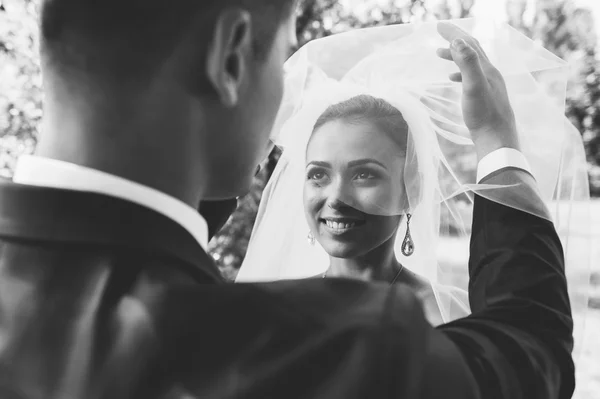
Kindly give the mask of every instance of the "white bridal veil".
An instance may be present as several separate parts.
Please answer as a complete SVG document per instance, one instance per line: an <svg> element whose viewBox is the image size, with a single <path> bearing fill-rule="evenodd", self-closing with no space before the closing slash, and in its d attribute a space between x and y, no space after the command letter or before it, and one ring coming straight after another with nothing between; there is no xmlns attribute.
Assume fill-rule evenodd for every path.
<svg viewBox="0 0 600 399"><path fill-rule="evenodd" d="M462 84L450 82L448 75L458 70L454 64L436 57L436 49L449 47L437 32L435 22L389 26L357 30L309 42L286 62L285 95L273 130L273 141L284 151L264 192L246 257L236 281L265 281L313 277L323 274L329 266L328 256L318 243L310 244L307 239L309 229L303 209L303 189L306 179L305 167L307 146L317 119L328 107L361 95L367 95L384 100L400 111L408 126L403 164L392 177L403 184L399 190L390 185L391 201L375 196L359 203L351 191L339 194L343 202L366 213L385 216L412 213L410 227L416 251L409 257L403 256L400 249L408 218L403 218L397 234L396 255L401 264L430 281L439 293L465 290L468 282L468 249L474 192L498 202L546 218L546 213L528 206L528 200L511 194L519 191L505 187L476 184L476 154L461 112ZM584 150L580 134L565 117L565 101L567 74L567 64L507 25L470 19L451 21L478 39L493 64L504 76L517 122L522 146L540 190L563 242L566 258L566 269L576 326L576 343L579 339L587 306L591 259L590 243L577 239L589 223L589 191ZM450 308L457 295L438 295L438 304L446 319L452 318Z"/></svg>

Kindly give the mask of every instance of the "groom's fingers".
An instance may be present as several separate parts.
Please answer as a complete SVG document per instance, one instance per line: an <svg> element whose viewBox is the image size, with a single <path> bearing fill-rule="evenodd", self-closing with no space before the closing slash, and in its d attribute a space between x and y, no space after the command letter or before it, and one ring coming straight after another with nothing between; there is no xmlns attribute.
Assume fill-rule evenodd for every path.
<svg viewBox="0 0 600 399"><path fill-rule="evenodd" d="M482 90L486 90L488 85L486 76L481 66L478 53L468 44L462 39L457 39L453 41L451 46L452 58L459 68L462 78L464 92L473 92Z"/></svg>
<svg viewBox="0 0 600 399"><path fill-rule="evenodd" d="M454 61L453 60L450 48L438 48L436 52L438 56L439 57L446 60L450 61Z"/></svg>
<svg viewBox="0 0 600 399"><path fill-rule="evenodd" d="M454 50L443 48L439 48L437 51L437 54L440 58L457 63L462 61L460 60L461 56L457 57L458 62L456 62L452 54ZM459 83L463 81L461 72L457 72L449 75L449 79L454 82L458 82ZM475 62L475 60L471 60L470 62Z"/></svg>
<svg viewBox="0 0 600 399"><path fill-rule="evenodd" d="M441 36L451 43L455 42L458 38L464 40L477 54L479 58L481 67L486 74L495 69L478 41L472 36L457 26L448 22L441 22L437 24L437 29Z"/></svg>
<svg viewBox="0 0 600 399"><path fill-rule="evenodd" d="M447 22L439 22L437 25L437 29L439 34L450 43L458 39L461 39L468 43L478 54L482 60L487 59L486 55L479 43L475 38L459 27L451 23Z"/></svg>
<svg viewBox="0 0 600 399"><path fill-rule="evenodd" d="M462 75L460 72L456 72L449 75L449 79L454 82L461 83L462 81Z"/></svg>
<svg viewBox="0 0 600 399"><path fill-rule="evenodd" d="M450 49L438 49L437 54L440 58L455 62L459 68L461 72L450 75L450 79L455 82L462 82L464 91L473 91L483 89L487 87L487 81L485 71L493 68L483 50L475 39L466 32L454 24L444 22L437 23L437 30L443 38L450 42Z"/></svg>

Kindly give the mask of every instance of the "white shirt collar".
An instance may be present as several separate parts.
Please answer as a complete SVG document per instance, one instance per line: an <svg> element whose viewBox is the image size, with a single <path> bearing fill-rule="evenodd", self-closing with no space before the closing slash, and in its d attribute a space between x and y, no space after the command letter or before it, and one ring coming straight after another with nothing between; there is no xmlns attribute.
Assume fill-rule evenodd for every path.
<svg viewBox="0 0 600 399"><path fill-rule="evenodd" d="M98 193L123 199L151 209L169 218L179 224L189 232L206 252L208 244L208 227L205 220L196 209L173 197L150 187L98 170L66 162L38 156L23 155L18 160L13 179L14 183L29 185Z"/></svg>

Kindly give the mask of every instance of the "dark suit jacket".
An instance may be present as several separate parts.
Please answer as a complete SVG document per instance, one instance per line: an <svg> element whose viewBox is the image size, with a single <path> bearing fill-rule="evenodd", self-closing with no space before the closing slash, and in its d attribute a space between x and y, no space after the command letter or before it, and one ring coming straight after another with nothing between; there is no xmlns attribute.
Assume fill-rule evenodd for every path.
<svg viewBox="0 0 600 399"><path fill-rule="evenodd" d="M208 256L183 228L160 214L128 202L102 195L1 183L0 188L0 398L363 398L568 398L573 391L572 326L560 243L550 222L480 198L476 199L470 270L472 316L435 329L426 324L420 304L408 288L339 279L320 279L262 284L225 284Z"/></svg>

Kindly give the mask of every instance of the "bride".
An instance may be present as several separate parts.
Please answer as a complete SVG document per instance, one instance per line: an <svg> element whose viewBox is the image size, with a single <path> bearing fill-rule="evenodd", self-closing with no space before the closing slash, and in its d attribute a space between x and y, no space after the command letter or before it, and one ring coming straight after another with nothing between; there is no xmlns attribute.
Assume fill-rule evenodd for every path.
<svg viewBox="0 0 600 399"><path fill-rule="evenodd" d="M433 324L440 324L445 320L438 306L433 286L424 278L404 267L395 254L395 244L401 219L406 218L407 226L410 218L407 193L411 190L405 186L403 171L406 158L409 128L401 112L386 101L369 95L360 95L330 106L317 120L306 150L306 176L304 186L304 210L310 230L309 239L317 241L329 256L329 268L322 276L344 276L388 282L389 284L402 283L408 284L424 300L426 317ZM468 315L466 295L464 291L456 290L452 299L453 318ZM408 228L400 250L404 256L411 256L415 248ZM401 213L393 212L397 208Z"/></svg>
<svg viewBox="0 0 600 399"><path fill-rule="evenodd" d="M452 63L437 57L435 48L445 46L432 24L395 26L354 31L311 42L292 57L286 65L285 95L275 126L275 143L284 150L263 195L247 254L238 275L237 282L303 278L345 277L380 281L385 284L408 284L423 298L425 314L432 325L438 325L468 315L470 311L465 282L468 276L468 241L473 193L545 218L550 218L543 204L538 210L528 208L531 201L515 198L506 187L486 185L482 178L500 167L509 165L530 171L536 177L543 198L557 200L583 198L576 188L585 177L578 171L567 176L566 169L573 170L585 163L578 136L552 101L561 95L547 94L529 72L555 68L557 63L546 52L506 27L493 27L491 32L481 32L483 25L470 20L455 21L467 31L488 39L486 51L504 76L522 136L521 145L529 163L512 152L503 152L505 159L474 161L476 153L461 113L461 85L452 69ZM567 275L581 275L581 265L568 265L580 270L567 270ZM439 253L442 241L447 244L443 253ZM453 257L459 257L458 262L448 262ZM565 161L560 167L556 166L561 158Z"/></svg>
<svg viewBox="0 0 600 399"><path fill-rule="evenodd" d="M283 266L287 270L276 273L290 273L296 266L292 259L301 260L305 267L298 270L302 277L344 277L380 281L390 284L409 284L422 300L426 316L432 325L437 325L469 314L467 291L454 287L431 283L427 278L407 266L408 258L420 250L418 265L426 266L433 245L436 222L424 209L437 213L438 202L434 200L434 193L439 190L439 182L433 178L435 159L430 158L430 151L421 151L421 160L416 152L419 142L413 135L418 134L422 139L434 133L419 111L421 104L394 95L396 102L404 103L405 114L385 99L368 94L355 94L352 86L330 90L348 99L338 102L333 101L317 118L306 141L295 155L296 147L288 145L273 177L275 191L289 198L274 198L271 186L264 195L270 205L259 218L246 259L236 281L255 280L265 273L264 267L270 265L263 255L260 261L254 259L255 244L259 246L258 231L267 231L267 225L278 220L280 224L279 232L269 232L271 247L279 247L278 253L285 252ZM275 209L277 203L295 210L291 196L301 200L304 214L308 246L324 250L329 259L310 262L312 251L293 248L295 223ZM329 264L325 270L312 272L305 266ZM275 244L274 233L284 241ZM287 186L286 182L294 182L295 190ZM270 277L284 278L299 277L274 275ZM422 150L426 149L425 140L421 140ZM405 232L400 234L401 225L405 225ZM416 223L409 224L414 214ZM301 170L299 158L304 158ZM302 111L303 118L309 116Z"/></svg>

